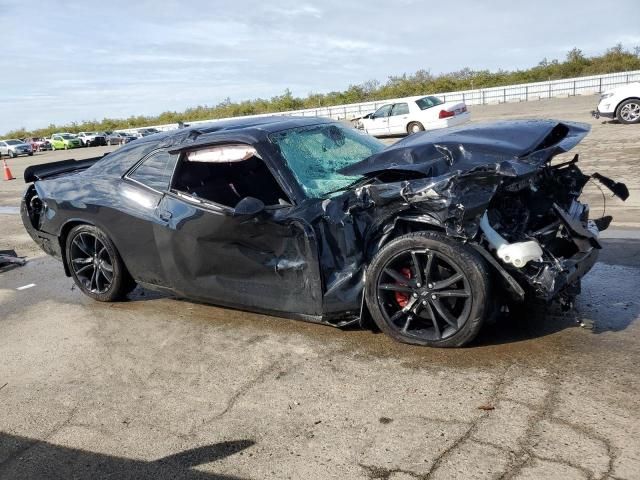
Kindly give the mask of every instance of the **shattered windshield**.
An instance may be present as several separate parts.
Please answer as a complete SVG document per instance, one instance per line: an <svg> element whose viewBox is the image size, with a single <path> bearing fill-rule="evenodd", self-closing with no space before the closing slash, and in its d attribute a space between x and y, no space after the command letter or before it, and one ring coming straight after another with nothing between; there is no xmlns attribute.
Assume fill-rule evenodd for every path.
<svg viewBox="0 0 640 480"><path fill-rule="evenodd" d="M362 178L358 175L353 176L343 175L337 172L342 168L352 165L384 149L385 145L372 137L355 129L337 124L323 124L304 127L299 127L270 134L269 137L272 143L276 145L308 197L315 198L323 196L346 187Z"/></svg>

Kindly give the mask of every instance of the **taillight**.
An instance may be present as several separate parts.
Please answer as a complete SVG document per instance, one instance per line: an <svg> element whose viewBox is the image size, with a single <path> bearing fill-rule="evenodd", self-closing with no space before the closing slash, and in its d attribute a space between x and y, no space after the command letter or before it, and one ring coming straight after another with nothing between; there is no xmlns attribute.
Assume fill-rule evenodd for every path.
<svg viewBox="0 0 640 480"><path fill-rule="evenodd" d="M452 117L456 114L452 111L442 110L439 113L439 119L443 119L451 117Z"/></svg>

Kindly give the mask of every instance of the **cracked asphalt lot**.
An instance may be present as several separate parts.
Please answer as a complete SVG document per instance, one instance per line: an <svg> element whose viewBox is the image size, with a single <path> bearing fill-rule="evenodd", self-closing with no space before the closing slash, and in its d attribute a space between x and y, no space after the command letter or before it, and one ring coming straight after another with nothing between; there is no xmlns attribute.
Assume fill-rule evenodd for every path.
<svg viewBox="0 0 640 480"><path fill-rule="evenodd" d="M397 344L382 334L356 330L343 330L194 303L138 289L126 303L101 304L84 297L63 274L61 265L33 248L16 214L1 213L0 248L13 247L30 259L25 266L0 273L0 478L261 479L454 479L640 479L640 230L613 228L604 240L605 249L586 281L574 311L536 310L486 326L470 349L437 350ZM13 206L23 187L16 182L0 183L0 206ZM35 160L12 160L13 174L20 176L23 166ZM15 289L33 283L34 288Z"/></svg>

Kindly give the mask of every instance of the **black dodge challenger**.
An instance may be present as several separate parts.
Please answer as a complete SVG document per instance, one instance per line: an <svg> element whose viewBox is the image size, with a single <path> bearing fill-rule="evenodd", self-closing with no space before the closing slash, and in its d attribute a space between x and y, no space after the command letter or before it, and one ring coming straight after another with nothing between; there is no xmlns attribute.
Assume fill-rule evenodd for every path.
<svg viewBox="0 0 640 480"><path fill-rule="evenodd" d="M320 118L266 117L225 121L144 137L98 159L58 162L26 168L25 177L28 186L22 204L22 220L30 235L46 252L62 260L65 271L86 295L104 302L125 297L136 284L219 305L342 326L372 319L378 327L397 340L414 344L445 347L466 345L476 336L485 320L503 308L537 300L570 303L579 290L581 277L594 265L600 247L597 233L610 225L611 217L589 220L589 207L577 200L585 184L593 178L624 200L629 195L625 186L599 174L584 175L577 166L578 156L564 163L552 162L553 157L574 147L589 132L589 125L567 122L531 120L479 124L412 135L390 146L345 125Z"/></svg>

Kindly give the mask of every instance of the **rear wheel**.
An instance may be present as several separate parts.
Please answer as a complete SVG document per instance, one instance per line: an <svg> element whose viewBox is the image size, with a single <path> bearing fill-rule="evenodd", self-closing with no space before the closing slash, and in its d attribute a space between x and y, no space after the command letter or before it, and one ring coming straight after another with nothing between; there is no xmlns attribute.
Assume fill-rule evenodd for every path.
<svg viewBox="0 0 640 480"><path fill-rule="evenodd" d="M424 131L424 126L419 122L412 122L408 124L407 128L407 132L409 135L420 132L420 131Z"/></svg>
<svg viewBox="0 0 640 480"><path fill-rule="evenodd" d="M618 107L616 111L616 117L621 123L628 124L640 123L640 99L629 99L622 102Z"/></svg>
<svg viewBox="0 0 640 480"><path fill-rule="evenodd" d="M126 270L120 256L112 242L106 234L98 228L90 225L80 225L73 228L69 233L66 240L66 261L75 283L86 295L96 300L106 302L117 300L123 297L134 288L135 284Z"/></svg>
<svg viewBox="0 0 640 480"><path fill-rule="evenodd" d="M476 337L489 311L490 276L483 259L468 247L437 232L418 232L405 235L394 240L380 250L368 267L365 298L373 319L380 329L398 341L419 345L438 347L458 347L466 345Z"/></svg>

